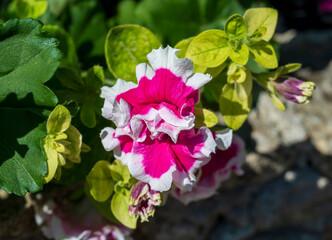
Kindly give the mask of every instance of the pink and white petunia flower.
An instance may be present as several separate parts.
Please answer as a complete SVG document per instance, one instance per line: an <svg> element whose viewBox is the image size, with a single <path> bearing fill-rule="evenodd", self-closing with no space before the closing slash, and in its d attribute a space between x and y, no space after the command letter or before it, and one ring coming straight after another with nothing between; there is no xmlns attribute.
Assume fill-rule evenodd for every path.
<svg viewBox="0 0 332 240"><path fill-rule="evenodd" d="M216 153L212 154L211 159L208 163L201 168L201 174L197 183L194 187L191 192L183 192L180 188L175 188L172 194L173 196L181 201L186 204L190 202L208 198L215 194L221 183L230 177L232 171L238 175L242 175L243 171L240 166L244 163L245 159L245 150L244 143L240 137L234 135L233 141L229 148L226 150L217 149Z"/></svg>
<svg viewBox="0 0 332 240"><path fill-rule="evenodd" d="M105 101L102 111L103 116L115 123L116 129L108 127L102 130L100 134L104 148L108 151L114 150L114 155L128 167L131 174L140 181L148 183L152 190L161 192L169 190L173 183L183 190L190 190L196 180L195 174L198 169L209 161L211 152L214 152L217 144L210 130L205 127L194 129L194 104L199 101L199 88L212 79L209 74L193 73L193 64L191 60L185 58L181 59L176 57L179 50L168 47L164 49L160 48L149 53L147 57L152 68L146 63L139 64L136 68L136 73L139 85L119 79L113 87L103 87L101 96ZM226 149L229 144L232 132L218 134Z"/></svg>
<svg viewBox="0 0 332 240"><path fill-rule="evenodd" d="M119 79L116 84L112 87L103 86L102 90L101 97L106 99L102 111L102 115L116 124L116 137L126 134L130 136L136 141L144 141L148 131L151 138L162 137L165 133L170 136L174 143L177 141L178 134L183 130L187 130L194 127L194 104L199 101L199 88L211 80L210 74L193 73L193 65L192 61L186 58L177 58L178 49L174 49L168 46L164 49L160 48L149 53L147 57L152 68L148 64L144 63L139 64L136 68L136 74L139 85Z"/></svg>

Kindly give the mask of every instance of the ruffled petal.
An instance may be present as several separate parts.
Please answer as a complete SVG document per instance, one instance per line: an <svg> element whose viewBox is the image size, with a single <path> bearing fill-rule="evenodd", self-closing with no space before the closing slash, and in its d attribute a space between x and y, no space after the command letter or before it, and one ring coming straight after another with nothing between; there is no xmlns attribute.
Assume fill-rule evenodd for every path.
<svg viewBox="0 0 332 240"><path fill-rule="evenodd" d="M192 61L186 58L179 58L175 55L181 50L172 48L168 45L164 50L161 46L159 49L155 49L147 55L149 62L154 70L156 70L162 68L168 69L174 74L179 77L181 76L186 83L187 78L193 74L193 65Z"/></svg>
<svg viewBox="0 0 332 240"><path fill-rule="evenodd" d="M115 126L122 126L128 121L130 117L131 107L125 100L116 101L116 97L120 94L129 90L136 87L137 85L131 82L127 82L123 80L119 79L118 79L116 83L113 87L109 87L105 86L101 88L101 97L106 99L105 100L104 105L102 109L102 116L112 121L117 125Z"/></svg>
<svg viewBox="0 0 332 240"><path fill-rule="evenodd" d="M201 169L201 173L200 178L194 188L189 192L185 192L179 188L174 190L172 193L173 196L186 204L192 201L195 201L207 198L215 194L217 189L220 187L221 182L229 178L232 171L239 175L243 173L243 172L240 166L245 160L245 156L244 143L240 137L234 135L233 141L230 147L226 150L222 150L218 149L216 153L211 155L211 160L205 165Z"/></svg>
<svg viewBox="0 0 332 240"><path fill-rule="evenodd" d="M100 135L102 143L106 151L114 151L114 154L115 158L119 159L124 165L127 165L128 159L131 153L133 145L133 139L130 137L126 135L121 135L123 136L116 137L116 132L113 128L107 127L101 131Z"/></svg>
<svg viewBox="0 0 332 240"><path fill-rule="evenodd" d="M233 135L233 130L227 128L220 131L217 131L215 134L215 138L217 145L218 148L222 150L227 150L232 143Z"/></svg>
<svg viewBox="0 0 332 240"><path fill-rule="evenodd" d="M141 63L136 66L136 75L138 83L141 79L141 78L145 77L149 79L152 79L155 73L151 67L147 64L145 63Z"/></svg>
<svg viewBox="0 0 332 240"><path fill-rule="evenodd" d="M194 129L181 131L177 143L175 143L165 134L162 139L156 138L154 139L148 138L143 142L134 142L132 155L130 161L128 161L128 167L131 174L138 179L149 184L154 191L168 191L171 187L172 182L181 189L190 190L196 180L195 175L196 170L206 163L209 159L211 153L215 151L216 144L212 134L208 128L203 127L196 132Z"/></svg>
<svg viewBox="0 0 332 240"><path fill-rule="evenodd" d="M141 181L149 183L149 184L153 190L162 192L163 191L167 191L171 188L172 180L172 173L175 169L173 162L174 157L172 153L170 143L171 143L170 139L166 138L162 141L147 139L144 143L134 142L132 155L130 161L128 161L128 168L131 174L136 178Z"/></svg>

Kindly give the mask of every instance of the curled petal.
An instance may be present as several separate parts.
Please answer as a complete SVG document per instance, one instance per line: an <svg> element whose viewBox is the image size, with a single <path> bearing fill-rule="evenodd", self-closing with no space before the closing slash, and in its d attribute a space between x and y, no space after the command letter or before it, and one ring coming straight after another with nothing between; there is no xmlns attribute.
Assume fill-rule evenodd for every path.
<svg viewBox="0 0 332 240"><path fill-rule="evenodd" d="M107 127L102 130L100 135L102 143L106 151L114 151L114 156L118 159L124 164L127 165L127 160L128 156L130 156L132 150L133 142L132 138L126 135L120 136L121 137L116 137L116 132L113 128Z"/></svg>
<svg viewBox="0 0 332 240"><path fill-rule="evenodd" d="M192 201L195 201L207 198L215 194L217 189L220 187L221 182L229 178L232 171L239 175L244 174L240 166L245 160L245 156L244 143L240 137L234 135L233 141L230 147L226 150L222 150L218 149L216 153L211 155L211 160L205 165L201 169L201 174L199 179L197 183L193 189L189 192L185 192L179 188L175 189L172 193L173 196L186 204Z"/></svg>
<svg viewBox="0 0 332 240"><path fill-rule="evenodd" d="M211 152L214 152L216 144L211 133L208 128L203 127L196 132L194 129L181 131L177 143L175 143L166 135L161 139L154 139L148 138L143 142L134 142L131 160L127 162L129 170L134 177L149 184L153 190L162 192L163 191L168 191L171 187L172 182L182 189L189 190L193 185L196 180L195 175L196 170L203 165L209 160Z"/></svg>
<svg viewBox="0 0 332 240"><path fill-rule="evenodd" d="M222 150L224 150L228 149L232 142L233 136L233 130L232 130L228 128L221 130L222 131L217 131L215 134L215 138L217 145L218 148Z"/></svg>

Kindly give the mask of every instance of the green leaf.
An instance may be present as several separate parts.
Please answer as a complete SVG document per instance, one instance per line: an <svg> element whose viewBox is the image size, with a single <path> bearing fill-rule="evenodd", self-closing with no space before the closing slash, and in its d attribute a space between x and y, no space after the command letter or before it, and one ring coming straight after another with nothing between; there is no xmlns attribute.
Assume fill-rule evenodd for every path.
<svg viewBox="0 0 332 240"><path fill-rule="evenodd" d="M97 91L95 90L100 90L100 89L104 84L104 75L103 68L100 66L94 66L88 70L86 80L86 85L88 88Z"/></svg>
<svg viewBox="0 0 332 240"><path fill-rule="evenodd" d="M248 35L251 35L255 33L260 27L264 27L266 28L266 32L264 36L262 36L262 40L269 41L272 37L275 31L275 28L277 23L278 13L275 9L269 8L252 8L250 9L249 9L245 12L244 17L247 27Z"/></svg>
<svg viewBox="0 0 332 240"><path fill-rule="evenodd" d="M116 159L112 164L110 168L111 170L111 174L114 180L117 181L122 181L125 183L126 183L130 180L131 176L128 167L122 164L121 161Z"/></svg>
<svg viewBox="0 0 332 240"><path fill-rule="evenodd" d="M232 83L236 82L238 83L242 83L246 80L247 76L246 69L240 65L238 65L233 63L228 66L227 75L227 81L228 83Z"/></svg>
<svg viewBox="0 0 332 240"><path fill-rule="evenodd" d="M232 16L226 21L225 27L225 31L227 35L231 38L236 38L240 39L244 38L247 32L245 23L244 19L241 15L237 14L236 14Z"/></svg>
<svg viewBox="0 0 332 240"><path fill-rule="evenodd" d="M190 44L187 51L187 57L193 61L196 64L211 68L216 67L220 65L228 58L229 54L228 38L225 32L220 30L207 30L196 36Z"/></svg>
<svg viewBox="0 0 332 240"><path fill-rule="evenodd" d="M131 191L127 190L127 194L125 195L121 193L114 193L113 197L111 201L111 208L112 212L118 221L128 228L135 229L136 227L137 218L129 216L129 204L130 192Z"/></svg>
<svg viewBox="0 0 332 240"><path fill-rule="evenodd" d="M56 72L56 76L62 84L64 86L67 88L74 90L81 90L81 86L83 85L83 82L81 78L77 72L72 69L68 68L58 68L58 69Z"/></svg>
<svg viewBox="0 0 332 240"><path fill-rule="evenodd" d="M77 56L74 42L71 36L62 28L56 25L44 25L42 29L53 34L55 38L57 38L60 42L59 46L58 47L61 51L63 55L62 56L60 67L65 67L78 68L78 58Z"/></svg>
<svg viewBox="0 0 332 240"><path fill-rule="evenodd" d="M252 97L251 93L252 87L252 79L249 69L246 72L246 79L243 83L239 83L235 82L231 84L232 83L226 83L221 92L219 102L219 106L224 120L228 127L232 128L234 130L240 128L246 119L250 111L252 102Z"/></svg>
<svg viewBox="0 0 332 240"><path fill-rule="evenodd" d="M7 95L14 92L20 100L32 92L34 101L38 106L55 106L57 102L57 97L49 88L44 85L53 75L60 62L61 55L60 51L56 48L57 43L56 39L50 37L46 34L41 32L42 24L36 20L26 19L18 21L13 19L0 26L0 56L2 56L0 59L0 102L4 100Z"/></svg>
<svg viewBox="0 0 332 240"><path fill-rule="evenodd" d="M111 175L111 164L106 161L102 160L97 162L91 170L86 179L88 184L90 194L91 194L96 201L102 202L107 200L112 194L114 185L114 181Z"/></svg>
<svg viewBox="0 0 332 240"><path fill-rule="evenodd" d="M232 61L236 63L241 65L245 65L248 61L249 57L249 50L247 46L245 44L241 43L238 48L230 48L229 56Z"/></svg>
<svg viewBox="0 0 332 240"><path fill-rule="evenodd" d="M54 147L53 142L54 144L54 140L47 137L46 138L43 144L43 148L47 157L47 169L48 167L47 175L43 178L45 179L45 183L47 183L52 180L55 174L58 167L58 153Z"/></svg>
<svg viewBox="0 0 332 240"><path fill-rule="evenodd" d="M48 2L45 0L14 0L13 4L16 14L20 19L27 18L35 18L35 19L42 15L46 12L48 6Z"/></svg>
<svg viewBox="0 0 332 240"><path fill-rule="evenodd" d="M71 123L71 117L70 113L64 106L60 105L58 105L52 112L49 117L47 123L47 132L51 134L62 133L68 129Z"/></svg>
<svg viewBox="0 0 332 240"><path fill-rule="evenodd" d="M285 75L289 74L290 73L294 72L301 68L302 65L298 63L291 63L293 64L288 64L284 66L279 67L277 70L278 76Z"/></svg>
<svg viewBox="0 0 332 240"><path fill-rule="evenodd" d="M93 100L95 99L88 98L88 100L84 102L81 109L80 110L80 118L83 124L88 127L91 128L95 127L96 125L95 103Z"/></svg>
<svg viewBox="0 0 332 240"><path fill-rule="evenodd" d="M14 193L23 197L28 192L36 192L41 190L44 183L44 177L47 173L47 161L45 153L43 149L42 142L43 138L47 135L45 117L43 117L40 111L30 109L22 108L0 107L0 130L1 134L0 141L0 187L9 193Z"/></svg>
<svg viewBox="0 0 332 240"><path fill-rule="evenodd" d="M105 13L100 5L99 1L77 1L69 3L69 15L71 20L68 31L73 38L76 45L76 49L78 50L78 55L83 56L85 61L89 61L94 63L93 57L97 56L104 57L104 51L105 39L108 31L107 22L106 18ZM85 68L91 67L90 65Z"/></svg>
<svg viewBox="0 0 332 240"><path fill-rule="evenodd" d="M67 130L65 133L66 133L67 137L66 142L67 140L70 144L65 148L70 152L67 154L66 153L66 158L75 163L80 163L81 159L80 156L82 145L82 136L78 129L71 125ZM87 148L87 152L88 151L91 149Z"/></svg>
<svg viewBox="0 0 332 240"><path fill-rule="evenodd" d="M249 45L250 54L254 60L262 66L266 68L271 69L278 67L278 61L274 50L271 44L263 40L256 42L252 42Z"/></svg>
<svg viewBox="0 0 332 240"><path fill-rule="evenodd" d="M187 50L190 44L194 38L195 37L189 37L191 38L184 39L178 42L174 47L174 48L179 49L180 49L179 54L178 52L177 57L181 58L185 58L187 53Z"/></svg>
<svg viewBox="0 0 332 240"><path fill-rule="evenodd" d="M199 128L203 126L210 128L214 126L218 123L218 119L217 117L212 111L202 108L195 107L195 127L197 127Z"/></svg>
<svg viewBox="0 0 332 240"><path fill-rule="evenodd" d="M147 54L151 52L153 48L154 49L159 48L161 44L158 39L154 36L152 32L145 28L138 25L123 25L114 27L110 30L107 36L105 46L105 51L106 61L109 69L116 78L120 78L128 81L137 82L135 70L137 65L144 62L147 63Z"/></svg>
<svg viewBox="0 0 332 240"><path fill-rule="evenodd" d="M205 85L204 86L204 92L206 88L212 96L216 102L219 102L221 91L224 85L226 84L227 80L227 76L225 72L223 72L215 78L214 78L209 82Z"/></svg>

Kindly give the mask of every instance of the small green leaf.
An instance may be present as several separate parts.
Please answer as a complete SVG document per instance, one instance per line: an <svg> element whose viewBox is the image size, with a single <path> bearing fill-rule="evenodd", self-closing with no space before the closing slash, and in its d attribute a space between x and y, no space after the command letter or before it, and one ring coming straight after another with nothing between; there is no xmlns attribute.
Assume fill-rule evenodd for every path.
<svg viewBox="0 0 332 240"><path fill-rule="evenodd" d="M288 74L296 71L301 68L302 65L298 63L290 63L292 64L288 64L284 66L282 66L277 69L278 75L279 76L283 75L287 75Z"/></svg>
<svg viewBox="0 0 332 240"><path fill-rule="evenodd" d="M62 133L68 129L71 123L71 117L70 113L64 106L60 105L58 105L52 112L49 117L47 123L47 132L51 134Z"/></svg>
<svg viewBox="0 0 332 240"><path fill-rule="evenodd" d="M89 99L89 100L84 102L81 109L80 110L80 118L83 124L88 127L91 128L92 128L96 126L96 122L95 105L94 99Z"/></svg>
<svg viewBox="0 0 332 240"><path fill-rule="evenodd" d="M114 181L111 175L111 164L106 161L102 160L97 162L91 170L86 179L88 184L90 194L91 194L96 201L102 202L107 200L112 194L114 185Z"/></svg>
<svg viewBox="0 0 332 240"><path fill-rule="evenodd" d="M238 65L233 63L229 65L227 72L227 81L228 83L232 83L236 82L239 83L243 83L246 79L247 75L246 70L246 68L240 65Z"/></svg>
<svg viewBox="0 0 332 240"><path fill-rule="evenodd" d="M214 78L209 82L205 85L204 86L204 92L206 88L212 96L216 102L219 102L220 96L221 91L223 87L226 83L227 81L227 77L226 72L223 72L215 78Z"/></svg>
<svg viewBox="0 0 332 240"><path fill-rule="evenodd" d="M58 69L56 72L56 76L65 87L74 90L81 90L81 86L83 85L83 82L81 78L77 72L72 69L68 68L58 68Z"/></svg>
<svg viewBox="0 0 332 240"><path fill-rule="evenodd" d="M263 40L257 42L253 42L248 46L250 51L250 54L254 60L262 66L266 68L271 69L278 67L278 61L274 50L271 44Z"/></svg>
<svg viewBox="0 0 332 240"><path fill-rule="evenodd" d="M269 95L272 101L272 102L276 108L277 107L280 111L284 111L285 110L285 106L282 101L278 98L278 96L270 92L269 91Z"/></svg>
<svg viewBox="0 0 332 240"><path fill-rule="evenodd" d="M247 31L244 19L241 15L237 14L236 14L232 16L226 21L225 27L225 31L227 35L231 38L236 38L240 39L244 38L247 32Z"/></svg>
<svg viewBox="0 0 332 240"><path fill-rule="evenodd" d="M90 89L95 90L95 91L100 89L104 84L104 75L103 68L100 66L94 66L88 70L86 80L86 86Z"/></svg>
<svg viewBox="0 0 332 240"><path fill-rule="evenodd" d="M137 82L135 70L136 70L136 66L140 63L148 63L146 55L154 49L159 48L161 44L151 31L145 28L138 25L121 25L115 27L110 30L107 36L105 46L105 51L106 61L109 69L116 78L120 78L127 81Z"/></svg>
<svg viewBox="0 0 332 240"><path fill-rule="evenodd" d="M202 108L195 107L195 127L197 127L199 128L203 126L210 128L214 126L218 123L218 119L217 117L212 111Z"/></svg>
<svg viewBox="0 0 332 240"><path fill-rule="evenodd" d="M20 19L27 18L35 18L35 19L42 15L46 12L48 6L48 2L45 0L14 0L13 4L15 11L17 15Z"/></svg>
<svg viewBox="0 0 332 240"><path fill-rule="evenodd" d="M179 49L180 49L179 53L177 55L178 58L185 58L187 53L187 50L190 44L194 38L195 37L191 37L191 38L184 39L177 43L174 47L174 48Z"/></svg>
<svg viewBox="0 0 332 240"><path fill-rule="evenodd" d="M117 159L112 163L111 168L110 166L112 176L115 181L122 181L125 183L126 183L130 180L131 176L127 166L123 165L120 160L117 160Z"/></svg>
<svg viewBox="0 0 332 240"><path fill-rule="evenodd" d="M217 67L223 63L228 58L229 54L228 38L225 32L220 30L207 30L196 36L190 44L187 51L187 57L193 61L195 65L196 64L203 66L212 68Z"/></svg>
<svg viewBox="0 0 332 240"><path fill-rule="evenodd" d="M66 132L67 137L66 142L67 140L70 144L65 148L70 152L66 154L66 158L75 163L80 163L81 159L80 156L82 145L82 136L78 129L71 125L70 126Z"/></svg>
<svg viewBox="0 0 332 240"><path fill-rule="evenodd" d="M247 46L245 44L241 43L238 48L230 48L229 56L232 61L236 63L241 65L245 65L248 61L249 57L249 50Z"/></svg>
<svg viewBox="0 0 332 240"><path fill-rule="evenodd" d="M46 154L47 160L48 172L46 176L44 177L45 181L45 183L47 183L52 180L55 174L58 167L58 153L55 149L53 145L54 140L47 137L46 138L44 141L43 147Z"/></svg>
<svg viewBox="0 0 332 240"><path fill-rule="evenodd" d="M58 47L61 51L62 53L62 58L61 62L60 67L63 67L78 68L78 58L77 56L74 42L72 38L64 29L59 26L55 25L44 25L42 30L52 33L56 39L57 38L60 42L60 43Z"/></svg>
<svg viewBox="0 0 332 240"><path fill-rule="evenodd" d="M235 82L231 84L230 83L226 83L221 92L219 102L219 106L224 120L227 125L234 130L239 129L246 119L250 111L252 102L252 97L251 93L252 87L252 79L249 69L246 72L246 79L243 83L239 83Z"/></svg>
<svg viewBox="0 0 332 240"><path fill-rule="evenodd" d="M49 88L44 85L53 75L60 62L61 56L61 52L56 48L57 40L49 36L41 31L42 27L41 23L32 19L17 20L13 19L0 26L0 56L2 56L0 59L0 102L4 100L9 93L15 93L19 100L25 97L30 93L32 93L34 101L38 106L55 106L57 102L57 97Z"/></svg>
<svg viewBox="0 0 332 240"><path fill-rule="evenodd" d="M266 28L266 32L264 36L262 36L262 40L269 41L272 37L275 31L275 28L277 23L278 13L275 9L269 8L251 8L245 12L244 17L245 22L246 22L248 34L249 36L254 34L260 27L264 27Z"/></svg>
<svg viewBox="0 0 332 240"><path fill-rule="evenodd" d="M129 228L134 229L136 228L137 218L138 217L133 217L129 216L129 204L130 192L131 191L127 190L127 194L125 195L121 193L114 193L114 194L111 201L111 208L112 212L118 221L124 225Z"/></svg>

